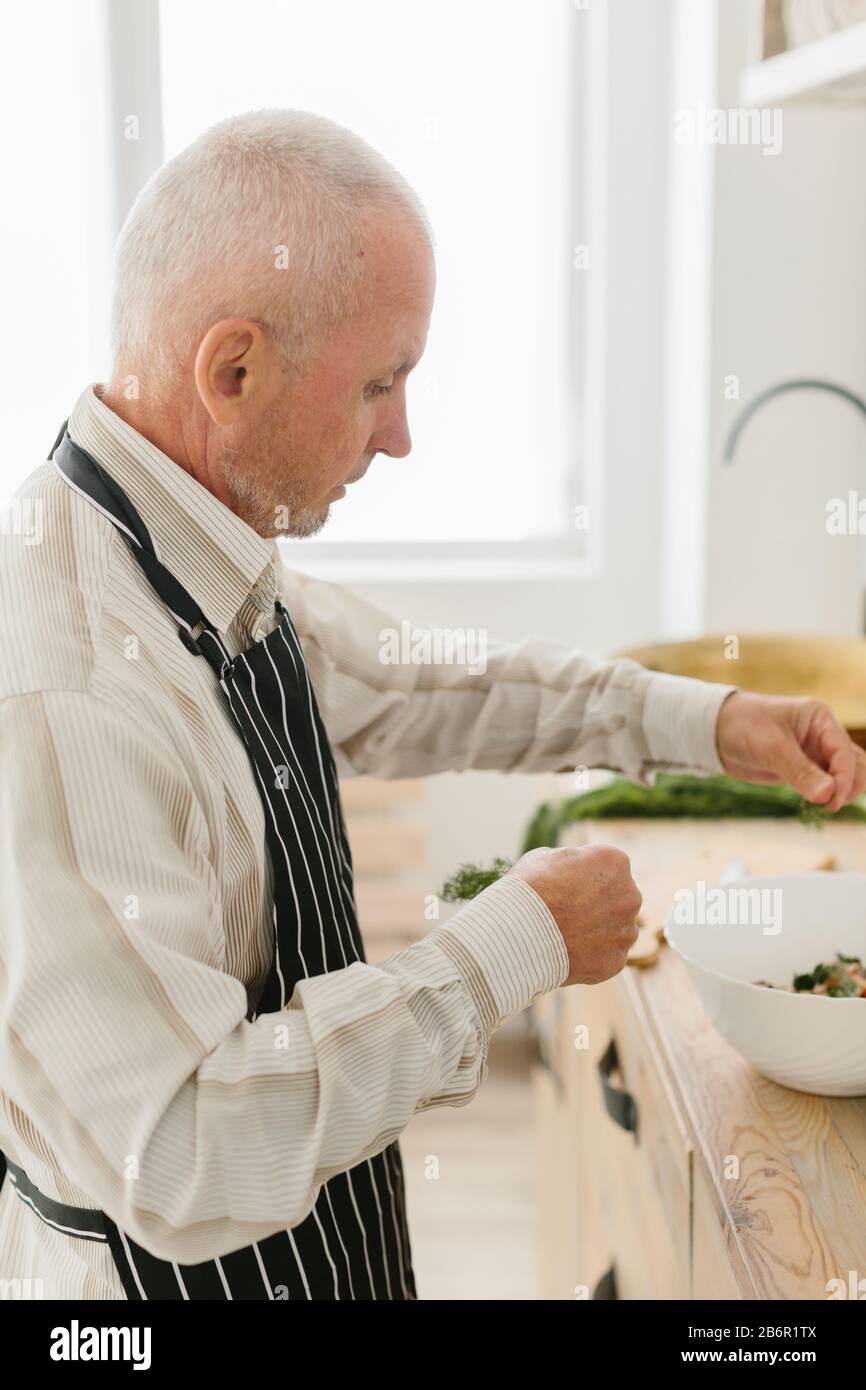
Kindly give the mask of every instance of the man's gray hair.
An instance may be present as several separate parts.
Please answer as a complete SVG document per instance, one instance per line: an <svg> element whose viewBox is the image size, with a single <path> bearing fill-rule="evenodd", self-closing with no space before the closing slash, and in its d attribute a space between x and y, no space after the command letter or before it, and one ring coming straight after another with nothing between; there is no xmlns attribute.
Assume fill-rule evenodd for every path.
<svg viewBox="0 0 866 1390"><path fill-rule="evenodd" d="M122 228L116 245L112 323L114 375L140 375L149 394L164 395L178 378L179 369L212 324L226 317L244 317L263 324L273 334L288 369L306 366L330 330L358 309L367 275L367 259L357 253L364 214L393 208L414 218L433 245L433 235L425 209L412 188L391 164L357 135L326 118L303 111L272 109L232 117L214 126L157 171L140 192Z"/></svg>

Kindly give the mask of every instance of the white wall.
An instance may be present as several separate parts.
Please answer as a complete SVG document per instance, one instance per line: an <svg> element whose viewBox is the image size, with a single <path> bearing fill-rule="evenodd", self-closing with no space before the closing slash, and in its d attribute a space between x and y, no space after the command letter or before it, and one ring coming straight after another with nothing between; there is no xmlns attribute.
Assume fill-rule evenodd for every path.
<svg viewBox="0 0 866 1390"><path fill-rule="evenodd" d="M687 564L676 561L683 535L670 528L665 539L674 569L662 615L666 636L692 635L699 630L741 633L764 631L863 633L863 537L829 537L825 529L826 499L866 488L866 421L851 405L824 393L789 394L770 403L747 425L734 464L724 467L720 456L729 427L744 403L765 387L785 377L825 377L866 392L866 256L866 109L842 110L816 106L783 109L781 154L765 155L759 147L730 145L684 154L712 164L712 198L703 249L710 275L676 325L681 360L692 351L700 369L691 384L703 401L697 433L693 490L703 494L697 510L703 545ZM744 0L687 0L690 23L703 11L715 48L703 100L724 109L739 106L739 75L748 58L749 4ZM690 584L704 593L697 611L684 614L676 595ZM725 379L732 374L739 379L740 401L725 399ZM670 302L682 287L675 261ZM675 410L679 381L670 383L669 410ZM681 21L686 0L678 0Z"/></svg>

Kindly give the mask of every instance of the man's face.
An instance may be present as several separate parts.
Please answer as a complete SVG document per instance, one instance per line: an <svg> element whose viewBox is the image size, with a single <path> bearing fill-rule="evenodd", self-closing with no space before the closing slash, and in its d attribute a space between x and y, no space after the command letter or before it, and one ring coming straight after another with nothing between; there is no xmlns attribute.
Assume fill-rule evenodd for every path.
<svg viewBox="0 0 866 1390"><path fill-rule="evenodd" d="M224 482L233 509L262 535L309 536L320 530L328 519L331 504L344 495L346 486L362 478L377 452L404 458L412 449L406 413L406 376L424 352L435 290L435 271L432 252L424 235L403 217L380 215L365 247L371 262L371 280L361 311L332 334L312 365L299 375L275 374L273 389L268 388L254 423L224 451Z"/></svg>

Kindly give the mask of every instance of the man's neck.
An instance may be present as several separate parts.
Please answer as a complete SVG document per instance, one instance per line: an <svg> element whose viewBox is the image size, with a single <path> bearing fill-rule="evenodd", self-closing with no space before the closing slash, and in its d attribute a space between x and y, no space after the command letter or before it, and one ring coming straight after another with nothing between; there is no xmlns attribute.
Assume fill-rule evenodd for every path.
<svg viewBox="0 0 866 1390"><path fill-rule="evenodd" d="M214 459L208 457L208 434L203 423L200 430L179 409L160 405L158 417L138 399L130 399L120 387L110 384L94 388L102 403L232 510L235 508L222 479L214 474Z"/></svg>
<svg viewBox="0 0 866 1390"><path fill-rule="evenodd" d="M94 392L104 405L174 462L201 482L197 470L193 467L190 454L185 444L183 428L173 423L171 410L161 411L159 419L155 419L138 398L130 398L113 383L95 385Z"/></svg>

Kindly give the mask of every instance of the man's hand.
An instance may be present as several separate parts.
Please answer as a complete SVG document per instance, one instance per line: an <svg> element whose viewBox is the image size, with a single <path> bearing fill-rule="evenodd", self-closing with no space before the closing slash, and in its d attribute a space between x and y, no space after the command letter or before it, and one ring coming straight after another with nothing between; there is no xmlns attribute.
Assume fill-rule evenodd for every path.
<svg viewBox="0 0 866 1390"><path fill-rule="evenodd" d="M594 844L580 847L540 848L525 853L507 873L520 877L542 898L556 921L569 957L570 969L565 985L602 982L616 975L625 967L628 952L638 937L636 918L642 903L642 897L631 875L629 857L613 846Z"/></svg>
<svg viewBox="0 0 866 1390"><path fill-rule="evenodd" d="M866 753L853 743L826 703L810 698L784 698L739 691L730 694L721 706L716 727L716 743L726 774L750 782L791 784L808 801L822 804L831 813L854 800L866 788Z"/></svg>

